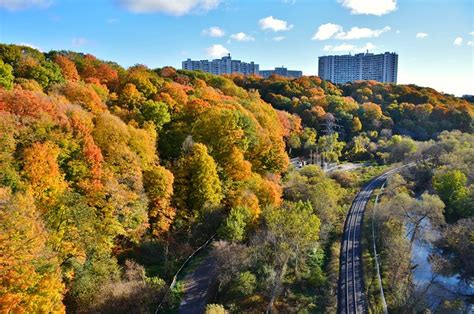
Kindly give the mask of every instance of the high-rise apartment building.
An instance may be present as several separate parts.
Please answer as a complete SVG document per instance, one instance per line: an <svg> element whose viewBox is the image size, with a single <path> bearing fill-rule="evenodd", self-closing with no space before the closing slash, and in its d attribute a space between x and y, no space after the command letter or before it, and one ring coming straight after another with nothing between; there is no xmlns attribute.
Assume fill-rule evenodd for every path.
<svg viewBox="0 0 474 314"><path fill-rule="evenodd" d="M298 78L302 76L302 71L294 70L289 70L286 68L282 66L283 67L277 67L273 70L261 70L259 75L266 79L267 78L274 74L290 78Z"/></svg>
<svg viewBox="0 0 474 314"><path fill-rule="evenodd" d="M259 65L252 62L248 63L237 60L232 60L230 54L227 55L229 56L225 56L220 59L215 59L211 61L207 60L193 61L195 60L188 59L182 62L182 69L187 70L200 70L204 72L207 72L218 75L235 73L239 73L245 75L259 75Z"/></svg>
<svg viewBox="0 0 474 314"><path fill-rule="evenodd" d="M398 61L398 54L386 52L382 54L375 54L366 52L353 55L332 55L319 57L318 70L318 75L323 79L328 80L334 83L344 83L359 80L374 80L385 83L397 83Z"/></svg>

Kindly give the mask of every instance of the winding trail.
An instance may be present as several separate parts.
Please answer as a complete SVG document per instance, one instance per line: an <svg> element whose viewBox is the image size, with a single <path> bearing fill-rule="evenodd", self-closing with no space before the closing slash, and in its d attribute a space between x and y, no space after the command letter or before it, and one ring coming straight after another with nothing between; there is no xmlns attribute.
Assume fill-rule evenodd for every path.
<svg viewBox="0 0 474 314"><path fill-rule="evenodd" d="M198 266L194 271L186 276L184 282L185 285L183 298L179 307L179 314L187 314L204 313L205 308L208 300L210 290L217 275L215 262L211 256L207 256Z"/></svg>

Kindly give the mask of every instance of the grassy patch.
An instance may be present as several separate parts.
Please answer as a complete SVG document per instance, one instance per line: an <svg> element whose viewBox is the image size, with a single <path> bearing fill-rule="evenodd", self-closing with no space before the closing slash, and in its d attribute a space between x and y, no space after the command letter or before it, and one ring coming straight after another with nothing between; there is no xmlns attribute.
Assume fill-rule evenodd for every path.
<svg viewBox="0 0 474 314"><path fill-rule="evenodd" d="M373 253L372 224L372 212L373 214L375 195L379 194L379 190L374 190L374 192L367 204L364 216L362 239L361 246L362 244L362 261L365 289L368 305L368 309L369 313L383 313L383 308L381 300L380 288L379 283L377 278L375 257Z"/></svg>
<svg viewBox="0 0 474 314"><path fill-rule="evenodd" d="M357 175L358 179L358 186L362 187L376 177L382 174L387 171L391 168L391 165L377 165L373 166L365 167L358 168L352 171Z"/></svg>

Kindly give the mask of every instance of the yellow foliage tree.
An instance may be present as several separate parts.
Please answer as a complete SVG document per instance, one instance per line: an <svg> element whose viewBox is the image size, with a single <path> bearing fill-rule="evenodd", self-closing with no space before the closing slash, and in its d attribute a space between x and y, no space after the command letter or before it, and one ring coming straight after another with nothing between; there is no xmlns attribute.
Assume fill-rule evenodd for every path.
<svg viewBox="0 0 474 314"><path fill-rule="evenodd" d="M61 280L59 265L46 246L47 234L41 222L40 216L35 207L33 197L27 194L18 194L12 195L7 189L0 189L0 313L64 313L65 309L62 303L62 294L65 290Z"/></svg>

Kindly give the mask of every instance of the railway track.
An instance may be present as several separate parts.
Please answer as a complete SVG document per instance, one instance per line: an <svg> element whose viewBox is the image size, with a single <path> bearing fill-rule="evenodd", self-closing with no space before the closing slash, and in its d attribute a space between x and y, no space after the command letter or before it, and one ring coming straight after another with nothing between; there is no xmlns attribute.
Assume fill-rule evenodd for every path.
<svg viewBox="0 0 474 314"><path fill-rule="evenodd" d="M391 170L374 179L361 190L356 196L349 211L345 222L344 231L341 248L338 293L338 313L343 313L347 314L352 313L367 313L367 304L365 295L362 265L362 254L361 240L363 217L366 205L373 191L384 183L390 175L399 171L403 168L414 164L408 164Z"/></svg>

